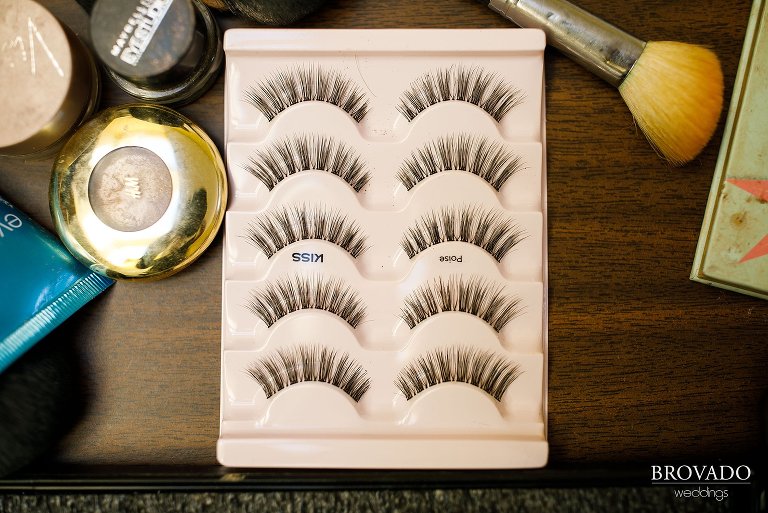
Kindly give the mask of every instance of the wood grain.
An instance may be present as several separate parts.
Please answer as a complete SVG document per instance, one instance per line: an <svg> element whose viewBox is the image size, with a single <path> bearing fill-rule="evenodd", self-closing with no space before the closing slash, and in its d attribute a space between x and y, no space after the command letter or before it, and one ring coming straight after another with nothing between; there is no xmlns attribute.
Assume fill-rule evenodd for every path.
<svg viewBox="0 0 768 513"><path fill-rule="evenodd" d="M688 278L722 133L723 118L713 141L695 162L679 170L666 165L646 143L616 91L552 50L546 52L546 74L549 270L549 432L552 463L669 461L684 458L723 458L752 451L759 446L761 400L768 386L768 302L690 282ZM180 275L155 283L119 283L62 326L82 366L85 406L81 419L52 456L55 462L82 464L214 465L218 427L222 236L201 259ZM720 55L730 96L750 7L747 0L733 0L726 9L716 0L629 0L622 2L581 1L581 5L644 39L687 41L711 46ZM481 5L467 0L432 2L347 0L333 2L299 27L325 28L442 27L506 27L508 23ZM0 161L0 194L50 228L47 197L50 162L4 161ZM199 123L223 150L223 81L222 77L207 95L180 111ZM107 83L102 106L124 103L129 99ZM66 17L75 17L75 6L64 0L48 2ZM219 18L223 28L248 25L224 14Z"/></svg>

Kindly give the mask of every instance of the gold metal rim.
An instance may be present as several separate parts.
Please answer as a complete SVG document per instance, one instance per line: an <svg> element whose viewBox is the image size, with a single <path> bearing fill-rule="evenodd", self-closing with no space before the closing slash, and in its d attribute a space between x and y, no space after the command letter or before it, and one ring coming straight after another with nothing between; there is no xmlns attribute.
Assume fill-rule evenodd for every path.
<svg viewBox="0 0 768 513"><path fill-rule="evenodd" d="M176 273L196 260L213 240L223 220L227 198L227 181L223 161L213 142L197 125L171 109L154 105L132 104L106 110L81 127L59 153L54 165L50 191L50 205L55 227L66 247L82 262L93 270L111 278L122 279L159 279ZM158 156L170 173L171 192L167 207L151 225L130 231L108 224L109 216L96 214L89 189L94 172L99 162L115 150L122 149L129 155L133 147ZM130 216L159 200L150 193L152 176L131 172L129 160L127 167L116 170L103 193L108 205L112 200L116 216Z"/></svg>

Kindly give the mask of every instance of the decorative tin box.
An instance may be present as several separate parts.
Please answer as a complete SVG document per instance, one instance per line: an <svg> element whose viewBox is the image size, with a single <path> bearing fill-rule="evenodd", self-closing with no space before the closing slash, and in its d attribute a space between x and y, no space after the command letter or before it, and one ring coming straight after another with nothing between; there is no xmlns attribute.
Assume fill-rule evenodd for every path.
<svg viewBox="0 0 768 513"><path fill-rule="evenodd" d="M768 11L765 0L756 0L753 6L735 85L723 141L713 181L691 275L692 280L763 298L768 298L768 95Z"/></svg>

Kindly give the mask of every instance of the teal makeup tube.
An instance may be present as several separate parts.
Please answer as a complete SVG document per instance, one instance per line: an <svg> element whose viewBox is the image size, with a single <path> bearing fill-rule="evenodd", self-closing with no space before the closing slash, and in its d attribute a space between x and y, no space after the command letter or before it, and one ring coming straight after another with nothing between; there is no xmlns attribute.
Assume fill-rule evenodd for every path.
<svg viewBox="0 0 768 513"><path fill-rule="evenodd" d="M0 373L33 345L85 304L113 284L112 280L90 271L73 257L53 234L46 231L31 219L0 197Z"/></svg>

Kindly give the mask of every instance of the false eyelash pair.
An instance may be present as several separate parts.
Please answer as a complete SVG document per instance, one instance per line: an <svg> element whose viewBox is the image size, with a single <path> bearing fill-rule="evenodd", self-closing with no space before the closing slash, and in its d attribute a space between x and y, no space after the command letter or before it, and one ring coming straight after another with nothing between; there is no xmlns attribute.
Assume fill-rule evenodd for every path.
<svg viewBox="0 0 768 513"><path fill-rule="evenodd" d="M480 277L466 278L456 275L445 278L440 277L417 288L404 299L400 317L412 329L427 319L442 312L465 312L484 321L497 332L522 313L521 298L504 294L504 287ZM360 295L342 280L325 278L319 275L309 276L295 275L273 281L261 289L252 291L244 307L270 327L282 318L296 311L311 309L323 310L337 316L354 329L366 318L366 307Z"/></svg>
<svg viewBox="0 0 768 513"><path fill-rule="evenodd" d="M406 158L396 176L408 191L433 175L446 171L463 171L476 175L488 183L498 192L511 177L525 167L522 158L509 150L505 144L483 137L461 133L433 139L414 151ZM360 192L370 181L371 175L365 162L350 146L326 136L300 134L293 137L280 140L253 154L242 168L261 181L270 191L289 176L309 170L329 172L347 182L356 192Z"/></svg>
<svg viewBox="0 0 768 513"><path fill-rule="evenodd" d="M244 100L255 107L270 121L280 113L295 104L308 101L319 101L333 104L345 111L359 123L369 111L369 100L361 87L337 71L325 69L318 66L307 66L280 70L245 91ZM400 97L397 110L409 121L431 106L441 102L455 100L473 104L484 110L498 122L512 109L524 100L524 95L519 89L505 82L495 74L476 67L451 66L446 68L428 72L417 78Z"/></svg>
<svg viewBox="0 0 768 513"><path fill-rule="evenodd" d="M518 244L526 238L526 233L500 211L486 210L477 206L447 207L425 214L407 229L400 242L400 246L411 259L428 248L446 242L465 242L481 248L499 262ZM260 250L269 258L288 245L303 240L323 240L334 244L345 250L354 258L358 258L367 248L367 237L359 225L340 212L316 206L310 207L305 205L280 208L269 212L249 224L243 237L250 244Z"/></svg>
<svg viewBox="0 0 768 513"><path fill-rule="evenodd" d="M508 388L522 373L519 365L493 352L464 346L451 346L430 351L419 356L407 364L398 374L394 382L398 390L409 400L430 387L447 382L463 382L483 390L499 402ZM293 347L280 349L250 364L246 371L261 387L268 399L280 391L292 385L305 382L322 382L338 387L357 403L371 386L371 381L364 367L345 353L340 353L330 348L317 345L300 345Z"/></svg>

